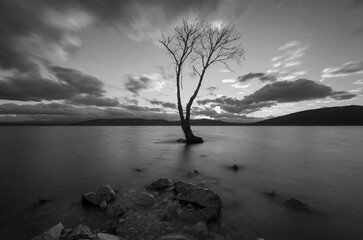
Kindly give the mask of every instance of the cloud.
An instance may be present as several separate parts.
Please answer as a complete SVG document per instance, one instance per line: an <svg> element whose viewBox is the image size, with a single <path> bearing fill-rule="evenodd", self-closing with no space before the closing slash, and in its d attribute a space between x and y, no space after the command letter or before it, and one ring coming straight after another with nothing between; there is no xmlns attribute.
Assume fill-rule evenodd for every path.
<svg viewBox="0 0 363 240"><path fill-rule="evenodd" d="M356 97L356 94L344 91L335 91L330 87L323 85L311 80L303 79L299 79L295 81L279 81L268 84L251 94L246 96L242 99L231 98L224 96L218 98L198 100L196 104L203 105L209 104L213 107L219 107L226 112L238 114L246 114L258 111L264 108L274 106L280 103L290 103L304 101L330 98L338 101L351 99Z"/></svg>
<svg viewBox="0 0 363 240"><path fill-rule="evenodd" d="M363 27L362 27L355 29L352 33L352 35L357 35L355 36L359 35L363 35Z"/></svg>
<svg viewBox="0 0 363 240"><path fill-rule="evenodd" d="M50 68L50 76L46 78L36 73L20 74L20 73L7 76L0 80L0 99L23 101L40 101L65 100L70 103L100 106L118 106L118 100L104 97L104 83L97 78L75 69L59 67L54 66Z"/></svg>
<svg viewBox="0 0 363 240"><path fill-rule="evenodd" d="M276 81L276 76L270 75L272 74L260 73L251 73L253 72L249 73L248 74L239 76L237 79L240 82L246 82L255 79L257 79L263 82L267 82L265 81L271 82Z"/></svg>
<svg viewBox="0 0 363 240"><path fill-rule="evenodd" d="M326 78L341 77L347 76L355 74L363 74L363 61L356 61L354 62L349 62L337 67L331 67L323 69L322 74L322 78Z"/></svg>
<svg viewBox="0 0 363 240"><path fill-rule="evenodd" d="M266 85L252 94L244 97L245 103L255 103L271 101L275 101L279 103L293 102L297 102L301 101L310 100L320 99L329 97L337 100L341 100L342 96L346 99L350 99L355 97L357 95L342 91L336 92L330 87L321 84L311 80L303 79L299 79L295 81L280 81L269 84Z"/></svg>
<svg viewBox="0 0 363 240"><path fill-rule="evenodd" d="M363 84L363 79L359 79L361 80L358 80L352 83L355 84Z"/></svg>
<svg viewBox="0 0 363 240"><path fill-rule="evenodd" d="M162 101L154 100L149 100L150 103L154 105L159 105L165 108L167 108L176 109L177 107L175 103L166 102Z"/></svg>
<svg viewBox="0 0 363 240"><path fill-rule="evenodd" d="M66 102L77 105L84 105L103 106L107 106L114 107L119 105L120 104L118 99L116 98L112 98L102 97L91 95L77 95L66 101Z"/></svg>
<svg viewBox="0 0 363 240"><path fill-rule="evenodd" d="M233 83L237 81L236 79L224 79L220 82L225 83Z"/></svg>
<svg viewBox="0 0 363 240"><path fill-rule="evenodd" d="M161 74L155 73L157 74L153 74L149 75L145 74L139 76L133 75L126 75L125 80L124 87L129 91L137 95L138 95L140 91L144 90L153 91L159 91L165 86L166 82L163 78Z"/></svg>

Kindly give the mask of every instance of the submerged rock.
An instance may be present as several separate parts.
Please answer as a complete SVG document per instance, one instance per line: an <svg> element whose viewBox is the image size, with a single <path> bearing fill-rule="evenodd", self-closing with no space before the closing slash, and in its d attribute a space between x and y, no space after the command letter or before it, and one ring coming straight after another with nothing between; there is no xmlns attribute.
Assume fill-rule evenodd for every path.
<svg viewBox="0 0 363 240"><path fill-rule="evenodd" d="M177 198L179 203L176 212L177 218L190 222L194 223L201 222L207 222L215 218L219 215L220 208L222 202L220 197L210 189L202 188L190 183L179 181L174 184L174 190L178 193Z"/></svg>
<svg viewBox="0 0 363 240"><path fill-rule="evenodd" d="M119 204L114 204L116 205L112 205L108 206L106 213L108 217L114 218L112 217L117 217L124 214L125 212L121 205Z"/></svg>
<svg viewBox="0 0 363 240"><path fill-rule="evenodd" d="M94 191L89 193L83 194L83 198L89 202L93 203L94 205L98 206L100 205L102 201L104 201L108 202L116 198L116 195L113 189L108 185L101 185Z"/></svg>
<svg viewBox="0 0 363 240"><path fill-rule="evenodd" d="M70 239L73 240L85 238L87 239L92 233L91 229L87 226L80 224L74 228L70 236Z"/></svg>
<svg viewBox="0 0 363 240"><path fill-rule="evenodd" d="M106 233L99 233L95 236L97 237L96 240L121 240L124 238L121 238L115 235L113 235Z"/></svg>
<svg viewBox="0 0 363 240"><path fill-rule="evenodd" d="M305 203L297 199L293 198L289 198L284 202L285 206L289 207L289 208L297 210L306 212L311 213L313 212L311 208Z"/></svg>
<svg viewBox="0 0 363 240"><path fill-rule="evenodd" d="M58 224L54 226L45 232L44 232L36 237L31 239L32 240L59 240L61 236L62 232L62 231L64 228L62 224L63 223L58 223Z"/></svg>
<svg viewBox="0 0 363 240"><path fill-rule="evenodd" d="M149 190L161 190L169 187L172 186L172 181L170 179L166 178L160 178L160 179L154 182L145 188L147 188Z"/></svg>
<svg viewBox="0 0 363 240"><path fill-rule="evenodd" d="M196 233L200 234L206 232L208 232L208 228L206 223L204 222L200 222L196 223L194 226L193 224L193 229L194 229Z"/></svg>
<svg viewBox="0 0 363 240"><path fill-rule="evenodd" d="M146 193L142 193L140 194L136 194L135 197L135 205L139 206L140 207L146 208L150 207L155 204L155 199L153 195Z"/></svg>

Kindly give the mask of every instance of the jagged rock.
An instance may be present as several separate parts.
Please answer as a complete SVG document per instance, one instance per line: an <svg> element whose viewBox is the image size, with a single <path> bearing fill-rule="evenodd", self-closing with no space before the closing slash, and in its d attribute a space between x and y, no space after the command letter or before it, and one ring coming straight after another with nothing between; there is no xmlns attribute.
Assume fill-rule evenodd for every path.
<svg viewBox="0 0 363 240"><path fill-rule="evenodd" d="M219 213L221 204L221 198L216 194L212 190L198 187L193 184L181 181L174 183L174 189L178 194L177 198L181 205L177 208L176 213L178 218L186 221L194 223L201 222L206 222L217 217Z"/></svg>
<svg viewBox="0 0 363 240"><path fill-rule="evenodd" d="M155 204L155 199L153 195L146 193L141 193L136 195L134 203L138 206L141 207L145 208L150 207Z"/></svg>
<svg viewBox="0 0 363 240"><path fill-rule="evenodd" d="M196 233L200 234L206 232L208 232L208 228L206 223L204 222L200 222L196 223L194 226L193 224L193 229L194 229Z"/></svg>
<svg viewBox="0 0 363 240"><path fill-rule="evenodd" d="M148 190L159 190L167 188L171 186L172 186L172 181L170 179L166 178L160 178L160 179L154 182L148 186L147 187Z"/></svg>
<svg viewBox="0 0 363 240"><path fill-rule="evenodd" d="M177 193L182 193L188 190L195 189L199 188L195 185L187 182L182 181L178 181L173 184L174 188Z"/></svg>
<svg viewBox="0 0 363 240"><path fill-rule="evenodd" d="M107 208L108 205L106 201L104 199L102 202L101 200L100 207L100 208L104 208L103 209Z"/></svg>
<svg viewBox="0 0 363 240"><path fill-rule="evenodd" d="M179 201L188 202L199 205L199 206L207 208L208 207L216 207L218 210L220 207L222 202L220 197L210 189L198 188L194 188L196 189L191 189L184 192L181 192L178 196Z"/></svg>
<svg viewBox="0 0 363 240"><path fill-rule="evenodd" d="M83 198L97 206L99 206L102 201L104 201L108 202L116 198L116 195L113 189L108 185L100 185L95 191L88 193L84 194L83 197Z"/></svg>
<svg viewBox="0 0 363 240"><path fill-rule="evenodd" d="M92 235L92 233L91 229L87 226L80 224L74 228L70 236L70 239L73 240L79 239L82 238L89 238L90 235Z"/></svg>
<svg viewBox="0 0 363 240"><path fill-rule="evenodd" d="M125 213L125 212L121 205L119 204L114 204L116 205L112 205L108 206L106 213L108 217L113 217L111 218L119 216Z"/></svg>
<svg viewBox="0 0 363 240"><path fill-rule="evenodd" d="M293 198L289 198L284 202L285 206L286 206L292 209L303 211L310 213L312 213L312 209L305 203L297 199Z"/></svg>
<svg viewBox="0 0 363 240"><path fill-rule="evenodd" d="M58 224L34 238L31 239L34 240L57 240L61 237L62 231L64 228L62 224L63 223L58 223Z"/></svg>
<svg viewBox="0 0 363 240"><path fill-rule="evenodd" d="M105 233L98 233L97 236L97 238L95 239L100 240L122 240L123 238L118 237L118 236Z"/></svg>

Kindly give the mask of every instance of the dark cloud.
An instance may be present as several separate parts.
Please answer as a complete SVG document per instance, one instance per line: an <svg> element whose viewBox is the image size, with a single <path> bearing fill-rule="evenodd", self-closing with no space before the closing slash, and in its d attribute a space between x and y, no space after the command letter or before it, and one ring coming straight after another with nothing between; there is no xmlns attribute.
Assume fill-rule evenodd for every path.
<svg viewBox="0 0 363 240"><path fill-rule="evenodd" d="M160 74L148 75L144 74L139 76L133 75L126 75L125 78L124 87L129 91L135 94L136 95L138 95L141 90L159 90L164 86L165 82L165 81Z"/></svg>
<svg viewBox="0 0 363 240"><path fill-rule="evenodd" d="M351 98L357 96L344 91L336 92L330 87L311 80L303 79L299 79L295 81L281 81L266 85L252 94L245 97L243 100L246 104L273 101L275 101L279 103L294 102L327 98L327 97L336 98L338 95L345 94Z"/></svg>
<svg viewBox="0 0 363 240"><path fill-rule="evenodd" d="M263 82L269 81L267 82L273 82L277 80L275 76L264 73L248 73L248 74L240 76L236 79L240 82L246 82L254 79L258 79Z"/></svg>
<svg viewBox="0 0 363 240"><path fill-rule="evenodd" d="M45 64L54 63L67 59L76 52L82 45L82 41L78 38L77 33L86 28L95 27L106 27L113 28L135 40L142 40L149 39L160 33L160 29L164 29L168 27L187 13L197 13L203 17L213 12L217 12L220 5L226 6L227 3L221 0L175 0L171 1L159 0L150 1L146 0L110 0L106 1L94 0L38 0L34 1L16 0L0 0L0 69L26 71L36 71L39 63ZM235 8L243 8L242 4L229 4Z"/></svg>
<svg viewBox="0 0 363 240"><path fill-rule="evenodd" d="M237 114L242 113L246 114L261 110L263 108L270 107L278 104L279 103L298 102L308 100L312 100L330 98L336 100L345 100L352 99L358 95L344 91L335 91L330 87L323 85L311 80L303 79L299 79L295 81L281 81L268 84L251 94L241 99L231 98L225 96L213 99L207 99L196 101L200 105L211 104L211 106L218 106L223 110L230 113L235 113Z"/></svg>
<svg viewBox="0 0 363 240"><path fill-rule="evenodd" d="M161 108L152 108L146 107L135 105L127 105L124 104L120 105L122 108L127 109L133 111L146 111L159 112L163 112L163 109Z"/></svg>
<svg viewBox="0 0 363 240"><path fill-rule="evenodd" d="M212 86L208 86L210 87L206 87L206 90L212 92L218 89L219 88Z"/></svg>
<svg viewBox="0 0 363 240"><path fill-rule="evenodd" d="M119 105L120 104L117 98L112 98L102 97L91 95L77 95L66 101L72 104L78 105L86 105L101 106L105 106L114 107Z"/></svg>
<svg viewBox="0 0 363 240"><path fill-rule="evenodd" d="M100 106L116 106L119 104L117 99L112 99L104 97L104 84L98 79L92 76L83 73L75 69L56 67L52 67L51 70L54 75L54 79L49 78L45 78L36 73L18 74L6 77L0 81L0 99L23 101L41 101L45 100L49 101L54 100L65 100L70 103Z"/></svg>
<svg viewBox="0 0 363 240"><path fill-rule="evenodd" d="M175 103L161 101L155 100L149 100L150 103L154 105L159 105L165 108L167 108L176 109L177 107Z"/></svg>
<svg viewBox="0 0 363 240"><path fill-rule="evenodd" d="M363 72L363 61L356 61L354 62L349 62L337 67L331 67L323 69L322 73L322 77L324 78L328 78L339 77L348 76L354 74L362 74Z"/></svg>

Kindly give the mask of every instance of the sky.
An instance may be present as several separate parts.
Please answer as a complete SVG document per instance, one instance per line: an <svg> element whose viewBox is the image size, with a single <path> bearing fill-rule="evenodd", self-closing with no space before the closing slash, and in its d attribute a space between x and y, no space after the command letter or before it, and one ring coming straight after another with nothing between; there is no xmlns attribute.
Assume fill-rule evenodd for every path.
<svg viewBox="0 0 363 240"><path fill-rule="evenodd" d="M239 122L251 122L304 110L332 106L363 105L363 0L168 0L82 0L0 0L0 122L25 121L79 121L102 118L140 118L178 120L175 76L172 60L159 42L163 34L171 35L173 27L180 25L183 19L198 17L217 26L231 23L242 36L239 42L243 47L245 53L240 63L230 62L229 69L222 65L213 65L208 70L192 109L192 117ZM184 105L193 93L197 80L187 65L183 73L183 85L182 100Z"/></svg>

